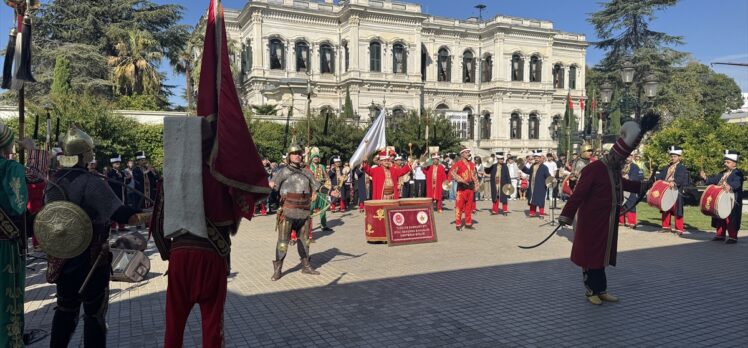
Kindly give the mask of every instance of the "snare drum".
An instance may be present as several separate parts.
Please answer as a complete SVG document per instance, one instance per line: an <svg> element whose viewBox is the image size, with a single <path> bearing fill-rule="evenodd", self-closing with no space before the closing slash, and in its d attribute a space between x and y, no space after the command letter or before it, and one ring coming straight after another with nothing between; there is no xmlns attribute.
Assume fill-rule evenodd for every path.
<svg viewBox="0 0 748 348"><path fill-rule="evenodd" d="M700 203L700 209L703 214L716 218L725 219L729 216L734 206L735 202L733 194L722 189L722 186L713 185L709 185L701 196Z"/></svg>
<svg viewBox="0 0 748 348"><path fill-rule="evenodd" d="M676 204L678 197L678 190L675 188L670 188L669 183L663 180L657 180L647 193L647 203L651 206L657 208L662 212L669 211Z"/></svg>

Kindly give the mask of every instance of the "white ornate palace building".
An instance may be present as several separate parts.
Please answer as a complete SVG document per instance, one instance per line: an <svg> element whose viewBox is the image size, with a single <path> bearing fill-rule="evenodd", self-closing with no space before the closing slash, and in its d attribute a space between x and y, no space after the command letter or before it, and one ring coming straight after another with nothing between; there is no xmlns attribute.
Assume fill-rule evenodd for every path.
<svg viewBox="0 0 748 348"><path fill-rule="evenodd" d="M236 44L238 54L234 58L240 72L243 103L248 104L278 104L283 108L275 120L285 122L288 106L295 107L294 120L305 115L308 79L313 91L311 110L342 113L347 90L359 119L366 121L376 109L386 108L393 118L411 111L436 110L450 118L467 145L487 150L524 153L531 149L556 149L552 125L564 115L567 95L571 94L578 116L580 112L578 101L585 97L585 55L587 43L584 35L558 31L547 21L498 15L488 20L443 18L424 14L420 4L380 0L317 1L295 0L251 0L240 10L225 9L225 17L230 39Z"/></svg>

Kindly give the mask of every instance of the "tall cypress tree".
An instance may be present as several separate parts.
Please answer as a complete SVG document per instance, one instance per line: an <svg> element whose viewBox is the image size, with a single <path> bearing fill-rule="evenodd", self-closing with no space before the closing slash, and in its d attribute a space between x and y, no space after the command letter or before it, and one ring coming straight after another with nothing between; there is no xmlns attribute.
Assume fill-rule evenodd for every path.
<svg viewBox="0 0 748 348"><path fill-rule="evenodd" d="M71 84L70 61L64 56L58 56L55 62L53 80L51 87L51 92L50 92L52 96L60 97L68 94L71 90Z"/></svg>
<svg viewBox="0 0 748 348"><path fill-rule="evenodd" d="M346 91L346 95L344 109L344 116L349 119L355 117L352 102L350 95L349 89L347 86Z"/></svg>

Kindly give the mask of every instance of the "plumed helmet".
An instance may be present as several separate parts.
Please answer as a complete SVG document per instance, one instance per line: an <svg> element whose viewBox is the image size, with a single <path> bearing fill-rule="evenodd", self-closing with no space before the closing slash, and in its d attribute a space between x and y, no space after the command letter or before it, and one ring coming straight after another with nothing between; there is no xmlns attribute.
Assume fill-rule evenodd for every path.
<svg viewBox="0 0 748 348"><path fill-rule="evenodd" d="M64 142L63 148L65 154L69 156L80 155L92 151L94 148L94 144L92 139L89 135L78 128L73 123L69 128L66 136Z"/></svg>

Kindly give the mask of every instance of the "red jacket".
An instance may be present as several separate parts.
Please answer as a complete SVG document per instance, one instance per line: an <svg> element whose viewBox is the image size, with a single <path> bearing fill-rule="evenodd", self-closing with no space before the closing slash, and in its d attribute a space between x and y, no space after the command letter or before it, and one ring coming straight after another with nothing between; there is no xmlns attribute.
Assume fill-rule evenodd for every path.
<svg viewBox="0 0 748 348"><path fill-rule="evenodd" d="M371 177L373 187L372 194L372 200L380 200L383 196L385 177L385 168L382 166L378 166L374 168L368 166L368 164L363 164L361 168L362 170ZM411 170L410 166L399 167L391 166L389 169L392 180L394 184L394 199L399 199L399 193L397 187L398 178L410 172Z"/></svg>
<svg viewBox="0 0 748 348"><path fill-rule="evenodd" d="M426 185L427 197L429 197L437 200L441 200L443 192L442 187L443 182L447 179L445 167L441 164L436 165L432 165L428 167L423 169L423 172L426 177Z"/></svg>
<svg viewBox="0 0 748 348"><path fill-rule="evenodd" d="M474 182L474 189L476 189L478 185L476 168L474 163L462 160L458 160L450 169L449 178L453 178L453 174L455 174L460 177L461 177L463 182L467 183Z"/></svg>
<svg viewBox="0 0 748 348"><path fill-rule="evenodd" d="M594 269L599 269L611 265L616 266L618 229L619 203L623 201L623 191L643 194L642 190L646 185L640 182L630 181L622 178L620 169L609 172L606 160L598 160L589 164L582 170L582 174L576 185L572 195L560 214L571 221L576 216L576 226L571 256L571 260L580 267ZM613 180L620 182L620 188L614 195L613 188Z"/></svg>

